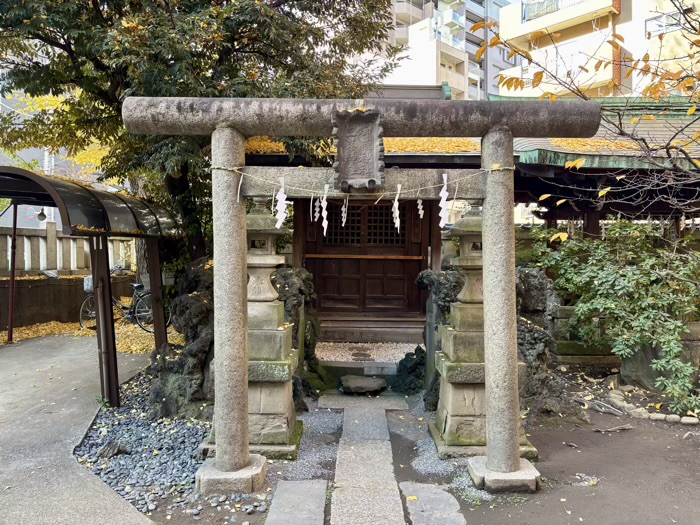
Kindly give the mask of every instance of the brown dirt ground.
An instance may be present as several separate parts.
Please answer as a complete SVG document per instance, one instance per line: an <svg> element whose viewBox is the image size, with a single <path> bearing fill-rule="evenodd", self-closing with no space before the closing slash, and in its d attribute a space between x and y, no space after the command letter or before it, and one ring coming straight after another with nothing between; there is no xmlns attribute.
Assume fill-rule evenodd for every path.
<svg viewBox="0 0 700 525"><path fill-rule="evenodd" d="M538 449L540 457L536 465L543 477L541 490L535 494L503 494L477 505L468 501L459 501L468 525L504 525L510 523L521 525L573 525L583 523L606 525L650 525L667 524L700 525L700 435L684 437L688 432L700 432L699 428L608 415L591 412L591 425L579 424L556 417L527 429L531 441ZM407 413L402 420L408 432L392 433L396 477L399 481L410 480L447 485L453 476L421 476L412 469L411 461L415 456L415 439L425 438L425 433L417 432L414 438L408 428L423 425ZM634 429L612 434L593 432L594 428L605 429L626 424L632 425ZM579 472L599 479L595 486L577 486ZM579 448L574 448L564 443L574 443Z"/></svg>
<svg viewBox="0 0 700 525"><path fill-rule="evenodd" d="M493 505L485 504L473 510L464 509L468 524L496 524L517 523L521 525L571 524L584 523L607 524L700 524L700 437L693 436L683 439L686 433L698 428L593 413L590 427L556 421L529 429L531 440L541 455L536 467L546 479L539 493L516 498L507 498ZM584 473L601 479L596 486L575 486L577 473ZM609 428L628 423L634 426L632 430L610 434L593 432L592 428ZM578 448L568 447L565 443L576 443Z"/></svg>

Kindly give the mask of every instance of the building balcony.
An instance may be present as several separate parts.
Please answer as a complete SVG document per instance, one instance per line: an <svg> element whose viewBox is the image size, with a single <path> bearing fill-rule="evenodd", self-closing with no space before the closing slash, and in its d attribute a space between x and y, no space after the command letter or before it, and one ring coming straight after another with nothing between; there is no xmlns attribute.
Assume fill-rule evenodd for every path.
<svg viewBox="0 0 700 525"><path fill-rule="evenodd" d="M533 62L543 65L545 70L543 80L536 88L532 88L532 81L536 73L543 70L534 65L523 65L504 70L502 74L508 77L524 78L526 84L524 89L515 91L508 91L502 84L499 91L500 95L511 96L538 97L547 92L562 96L568 94L567 90L556 82L556 77L565 81L570 70L575 85L585 90L606 85L614 79L622 83L624 87L630 80L623 77L627 67L621 64L618 57L616 62L607 67L600 67L596 72L595 67L598 60L611 61L615 60L613 48L606 42L606 38L598 34L594 34L550 47L532 52ZM622 56L630 54L622 50Z"/></svg>
<svg viewBox="0 0 700 525"><path fill-rule="evenodd" d="M473 0L468 0L464 2L465 8L465 14L471 19L478 19L480 20L484 18L485 13L484 9L483 2L477 2ZM467 15L469 12L472 16Z"/></svg>
<svg viewBox="0 0 700 525"><path fill-rule="evenodd" d="M451 88L460 92L464 92L466 87L466 79L464 75L457 72L453 70L449 70L447 67L440 66L438 74L438 84L444 81L448 83Z"/></svg>
<svg viewBox="0 0 700 525"><path fill-rule="evenodd" d="M477 82L484 79L484 72L482 68L476 63L469 62L468 75L469 79Z"/></svg>
<svg viewBox="0 0 700 525"><path fill-rule="evenodd" d="M465 44L465 49L468 54L473 57L475 57L477 52L480 48L481 47L471 42L467 41Z"/></svg>
<svg viewBox="0 0 700 525"><path fill-rule="evenodd" d="M619 14L621 0L519 0L500 9L500 35L503 40L520 47L525 47L529 40L531 34L540 31L547 31L551 33L611 14Z"/></svg>
<svg viewBox="0 0 700 525"><path fill-rule="evenodd" d="M423 12L422 8L418 7L409 1L405 0L397 0L395 4L395 14L397 22L409 24L417 22L423 18Z"/></svg>
<svg viewBox="0 0 700 525"><path fill-rule="evenodd" d="M466 25L466 18L462 15L458 13L451 9L449 9L441 13L441 21L442 25L447 27L452 30L464 29Z"/></svg>
<svg viewBox="0 0 700 525"><path fill-rule="evenodd" d="M465 41L455 36L448 32L438 32L437 36L438 40L460 51L465 52Z"/></svg>
<svg viewBox="0 0 700 525"><path fill-rule="evenodd" d="M397 44L404 44L408 43L409 34L409 30L408 26L397 26L394 30L394 39Z"/></svg>

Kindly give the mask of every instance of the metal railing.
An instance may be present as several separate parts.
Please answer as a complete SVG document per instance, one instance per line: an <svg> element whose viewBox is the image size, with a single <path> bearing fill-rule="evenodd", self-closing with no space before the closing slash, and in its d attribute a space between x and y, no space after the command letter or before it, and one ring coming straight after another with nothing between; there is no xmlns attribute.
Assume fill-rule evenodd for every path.
<svg viewBox="0 0 700 525"><path fill-rule="evenodd" d="M564 9L578 5L583 4L586 0L522 0L522 22L530 21L555 12L561 9Z"/></svg>

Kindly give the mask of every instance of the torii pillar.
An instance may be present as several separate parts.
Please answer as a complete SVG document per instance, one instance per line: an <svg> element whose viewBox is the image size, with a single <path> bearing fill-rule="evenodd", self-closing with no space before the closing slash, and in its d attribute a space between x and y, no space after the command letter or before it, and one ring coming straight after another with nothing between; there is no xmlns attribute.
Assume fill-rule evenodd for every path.
<svg viewBox="0 0 700 525"><path fill-rule="evenodd" d="M487 456L470 458L469 471L477 485L493 491L536 490L540 473L526 460L520 459L518 442L519 414L515 294L514 183L513 137L592 137L600 126L601 107L595 102L573 101L558 102L398 100L374 99L366 101L350 100L166 98L127 97L123 105L123 120L130 133L168 135L212 135L212 196L214 215L214 271L216 394L214 419L217 431L217 456L204 463L197 474L198 489L204 494L257 490L265 477L265 458L248 453L247 366L246 236L245 203L237 198L241 172L244 162L244 137L253 135L330 137L333 132L333 115L361 107L378 112L385 137L482 137L482 167L486 173L483 217L484 310ZM377 196L396 192L397 175L385 174L384 186L376 188ZM317 195L328 177L305 181ZM268 186L262 191L242 191L241 196L268 197L272 188ZM424 169L420 176L432 177L439 188L441 175ZM403 180L404 191L411 186Z"/></svg>

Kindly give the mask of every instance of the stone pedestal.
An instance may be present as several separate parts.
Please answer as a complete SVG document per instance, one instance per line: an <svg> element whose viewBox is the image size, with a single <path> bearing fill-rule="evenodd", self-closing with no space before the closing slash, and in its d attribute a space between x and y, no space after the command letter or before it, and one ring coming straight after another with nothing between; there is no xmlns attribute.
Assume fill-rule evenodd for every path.
<svg viewBox="0 0 700 525"><path fill-rule="evenodd" d="M485 455L487 442L486 429L485 357L483 294L481 243L482 220L478 206L468 211L465 217L456 223L450 232L450 236L460 238L460 256L451 260L452 265L461 268L465 275L465 283L456 302L451 305L449 318L450 324L439 328L442 350L436 354L435 366L440 374L440 395L435 424L430 427L440 458L478 456ZM522 457L537 457L537 452L527 440L521 426L520 431L520 445ZM523 363L517 372L524 378L526 368Z"/></svg>

